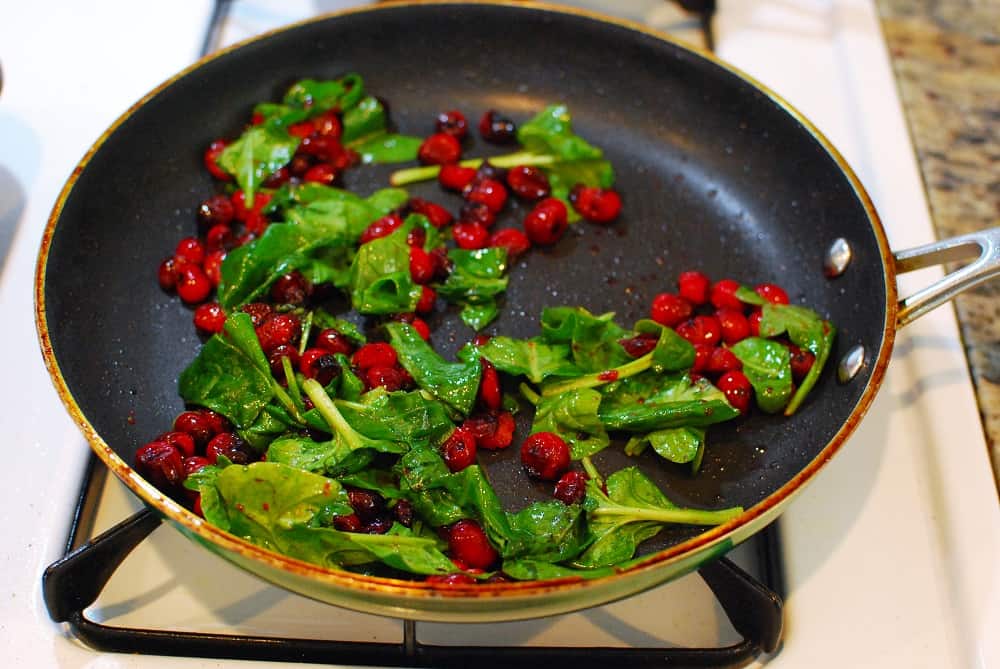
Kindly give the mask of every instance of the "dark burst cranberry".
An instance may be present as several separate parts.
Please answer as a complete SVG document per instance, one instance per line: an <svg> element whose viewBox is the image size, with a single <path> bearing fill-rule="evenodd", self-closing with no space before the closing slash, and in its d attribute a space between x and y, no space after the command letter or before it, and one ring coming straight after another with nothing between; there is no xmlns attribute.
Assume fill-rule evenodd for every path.
<svg viewBox="0 0 1000 669"><path fill-rule="evenodd" d="M473 433L476 439L477 448L482 448L488 450L501 450L507 448L512 443L516 424L511 413L504 411L499 412L490 412L470 417L463 422L463 427Z"/></svg>
<svg viewBox="0 0 1000 669"><path fill-rule="evenodd" d="M309 157L305 155L298 154L293 157L288 166L289 171L292 176L299 177L301 178L308 170L312 166L313 162Z"/></svg>
<svg viewBox="0 0 1000 669"><path fill-rule="evenodd" d="M475 223L480 225L485 228L491 227L496 222L496 215L488 206L481 202L466 201L459 210L459 223Z"/></svg>
<svg viewBox="0 0 1000 669"><path fill-rule="evenodd" d="M415 308L416 312L424 314L432 312L434 308L437 296L435 291L431 288L427 286L422 286L421 296Z"/></svg>
<svg viewBox="0 0 1000 669"><path fill-rule="evenodd" d="M499 375L494 365L485 358L480 357L481 377L477 398L480 403L488 409L495 411L501 409L502 399L502 389L500 383Z"/></svg>
<svg viewBox="0 0 1000 669"><path fill-rule="evenodd" d="M284 345L293 345L298 342L301 334L301 323L299 317L291 313L275 313L268 317L256 331L261 347L266 355L279 346Z"/></svg>
<svg viewBox="0 0 1000 669"><path fill-rule="evenodd" d="M333 355L320 348L310 348L303 352L299 361L299 369L306 378L314 379L323 386L328 385L340 372L340 367Z"/></svg>
<svg viewBox="0 0 1000 669"><path fill-rule="evenodd" d="M470 567L477 569L487 569L498 559L499 555L489 542L486 534L477 521L470 519L464 519L455 523L449 528L448 537L449 553L456 559L460 560Z"/></svg>
<svg viewBox="0 0 1000 669"><path fill-rule="evenodd" d="M556 243L563 235L568 227L567 211L564 204L556 198L546 198L537 204L525 218L523 224L526 235L533 244L548 245Z"/></svg>
<svg viewBox="0 0 1000 669"><path fill-rule="evenodd" d="M296 347L287 344L283 344L275 347L268 355L268 360L272 375L279 379L285 379L286 375L284 369L283 358L288 358L293 370L299 365L300 357Z"/></svg>
<svg viewBox="0 0 1000 669"><path fill-rule="evenodd" d="M722 339L727 345L732 345L750 336L750 327L748 319L741 310L723 308L717 310L715 316L719 320L722 330Z"/></svg>
<svg viewBox="0 0 1000 669"><path fill-rule="evenodd" d="M435 277L437 265L433 257L421 248L417 247L411 247L409 255L409 269L412 280L417 284L421 285L430 283Z"/></svg>
<svg viewBox="0 0 1000 669"><path fill-rule="evenodd" d="M466 137L468 129L468 123L466 117L459 110L451 110L438 114L435 124L436 132L450 135L461 141Z"/></svg>
<svg viewBox="0 0 1000 669"><path fill-rule="evenodd" d="M373 367L365 370L365 380L367 388L372 389L379 387L385 388L386 391L393 392L403 389L406 384L406 379L402 369L395 367Z"/></svg>
<svg viewBox="0 0 1000 669"><path fill-rule="evenodd" d="M458 140L454 136L444 133L436 133L425 139L418 150L418 158L423 164L432 165L440 165L457 163L461 156L461 146Z"/></svg>
<svg viewBox="0 0 1000 669"><path fill-rule="evenodd" d="M241 311L248 314L254 327L258 328L263 324L266 319L274 313L273 307L267 303L257 302L249 303L241 307Z"/></svg>
<svg viewBox="0 0 1000 669"><path fill-rule="evenodd" d="M479 333L473 337L472 342L473 346L484 346L491 341L492 337L491 335L484 333Z"/></svg>
<svg viewBox="0 0 1000 669"><path fill-rule="evenodd" d="M217 160L228 144L223 140L219 139L212 142L206 150L203 157L203 164L213 177L222 181L229 181L233 178L227 172L218 165Z"/></svg>
<svg viewBox="0 0 1000 669"><path fill-rule="evenodd" d="M709 298L711 302L717 309L722 308L727 308L737 310L743 310L743 303L736 297L735 293L739 289L740 285L737 281L730 279L724 279L713 284L710 290Z"/></svg>
<svg viewBox="0 0 1000 669"><path fill-rule="evenodd" d="M201 268L195 265L186 264L181 267L176 286L176 291L181 300L190 305L201 303L207 298L213 289L213 285Z"/></svg>
<svg viewBox="0 0 1000 669"><path fill-rule="evenodd" d="M746 414L749 410L750 402L752 391L752 386L749 380L743 372L734 370L723 374L717 381L716 385L725 395L730 404L742 414Z"/></svg>
<svg viewBox="0 0 1000 669"><path fill-rule="evenodd" d="M452 231L453 237L457 246L462 249L471 250L486 248L489 237L489 232L486 227L478 223L462 221L454 225Z"/></svg>
<svg viewBox="0 0 1000 669"><path fill-rule="evenodd" d="M298 305L302 304L309 298L312 291L312 284L299 271L294 271L278 278L272 285L270 292L271 297L276 303Z"/></svg>
<svg viewBox="0 0 1000 669"><path fill-rule="evenodd" d="M195 310L193 316L193 322L198 331L203 334L214 334L222 332L226 319L226 314L220 305L215 302L200 304Z"/></svg>
<svg viewBox="0 0 1000 669"><path fill-rule="evenodd" d="M588 478L585 473L577 471L568 471L559 478L554 488L553 497L567 505L577 504L582 503L586 495L587 482Z"/></svg>
<svg viewBox="0 0 1000 669"><path fill-rule="evenodd" d="M691 270L680 273L678 280L678 294L694 305L699 306L706 303L709 298L710 280L704 273L697 271Z"/></svg>
<svg viewBox="0 0 1000 669"><path fill-rule="evenodd" d="M329 161L333 156L339 152L341 148L339 143L335 138L316 135L304 137L296 150L297 154L305 155L323 161Z"/></svg>
<svg viewBox="0 0 1000 669"><path fill-rule="evenodd" d="M446 465L451 472L458 472L475 463L477 449L475 436L467 428L457 426L441 446L441 455Z"/></svg>
<svg viewBox="0 0 1000 669"><path fill-rule="evenodd" d="M206 446L205 456L212 464L216 464L218 457L223 456L233 463L241 465L250 463L254 459L248 444L235 432L223 432L212 438Z"/></svg>
<svg viewBox="0 0 1000 669"><path fill-rule="evenodd" d="M218 194L209 198L201 203L198 210L197 215L199 223L206 229L210 228L216 225L229 225L232 221L234 217L234 209L232 203L229 198L224 195Z"/></svg>
<svg viewBox="0 0 1000 669"><path fill-rule="evenodd" d="M717 318L713 316L698 315L683 322L676 326L675 330L680 336L693 344L705 344L713 347L721 343L722 333L722 328Z"/></svg>
<svg viewBox="0 0 1000 669"><path fill-rule="evenodd" d="M347 492L350 505L363 524L368 524L386 511L386 503L384 498L376 492L362 489L350 488Z"/></svg>
<svg viewBox="0 0 1000 669"><path fill-rule="evenodd" d="M180 268L185 263L179 263L173 256L162 261L158 268L158 282L161 288L166 291L171 292L175 290L179 276Z"/></svg>
<svg viewBox="0 0 1000 669"><path fill-rule="evenodd" d="M800 348L793 344L788 344L790 355L790 361L793 378L796 382L801 382L809 372L815 362L815 356L812 352Z"/></svg>
<svg viewBox="0 0 1000 669"><path fill-rule="evenodd" d="M438 574L426 576L424 582L434 584L445 586L470 585L475 585L477 582L473 576L463 573L453 573L449 574Z"/></svg>
<svg viewBox="0 0 1000 669"><path fill-rule="evenodd" d="M515 228L509 228L494 232L490 237L488 241L488 246L493 247L506 248L508 260L513 261L531 248L531 242L522 231Z"/></svg>
<svg viewBox="0 0 1000 669"><path fill-rule="evenodd" d="M395 213L391 213L371 223L362 234L359 240L359 244L364 244L375 239L387 236L393 232L401 226L403 221L399 214Z"/></svg>
<svg viewBox="0 0 1000 669"><path fill-rule="evenodd" d="M224 224L217 224L208 229L205 235L205 249L210 252L222 249L228 249L232 247L235 237L231 227Z"/></svg>
<svg viewBox="0 0 1000 669"><path fill-rule="evenodd" d="M222 415L214 411L207 409L202 409L199 411L211 431L212 435L231 430L231 425L227 419Z"/></svg>
<svg viewBox="0 0 1000 669"><path fill-rule="evenodd" d="M651 307L651 319L670 328L691 317L693 310L692 305L683 298L671 293L660 293L654 297Z"/></svg>
<svg viewBox="0 0 1000 669"><path fill-rule="evenodd" d="M178 431L171 431L160 435L156 440L165 442L177 448L183 457L190 457L195 455L196 449L194 438L189 433Z"/></svg>
<svg viewBox="0 0 1000 669"><path fill-rule="evenodd" d="M488 142L496 144L510 144L516 142L516 126L514 122L507 118L501 116L494 110L488 110L481 118L479 124L479 132L482 138Z"/></svg>
<svg viewBox="0 0 1000 669"><path fill-rule="evenodd" d="M368 534L385 534L391 529L393 522L393 518L387 513L383 513L364 525L361 531Z"/></svg>
<svg viewBox="0 0 1000 669"><path fill-rule="evenodd" d="M658 336L651 334L640 334L633 337L620 340L619 343L630 357L637 358L647 354L654 349L658 341Z"/></svg>
<svg viewBox="0 0 1000 669"><path fill-rule="evenodd" d="M332 327L319 332L315 340L315 346L334 354L350 355L354 350L353 344L349 338Z"/></svg>
<svg viewBox="0 0 1000 669"><path fill-rule="evenodd" d="M594 223L605 224L613 222L619 215L622 205L621 199L617 192L611 189L583 186L578 184L571 190L569 198L573 207L583 218Z"/></svg>
<svg viewBox="0 0 1000 669"><path fill-rule="evenodd" d="M134 459L136 470L154 485L163 490L168 490L180 484L185 478L182 455L176 447L166 442L157 440L148 443L138 449Z"/></svg>
<svg viewBox="0 0 1000 669"><path fill-rule="evenodd" d="M454 191L459 192L474 181L476 177L476 169L471 167L466 167L456 164L446 164L441 166L438 176L438 181L443 188Z"/></svg>
<svg viewBox="0 0 1000 669"><path fill-rule="evenodd" d="M398 359L396 351L390 344L382 342L375 342L366 344L356 351L352 358L352 364L359 369L364 370L370 369L376 367L392 367L396 366Z"/></svg>
<svg viewBox="0 0 1000 669"><path fill-rule="evenodd" d="M422 227L417 226L408 231L406 241L408 246L413 247L423 247L426 241L426 230Z"/></svg>
<svg viewBox="0 0 1000 669"><path fill-rule="evenodd" d="M325 185L331 185L336 179L337 173L333 166L328 163L318 163L309 168L302 177L303 181L311 183L317 183Z"/></svg>
<svg viewBox="0 0 1000 669"><path fill-rule="evenodd" d="M283 166L271 174L264 180L262 184L265 188L276 189L289 182L291 178L291 174L289 170L286 166Z"/></svg>
<svg viewBox="0 0 1000 669"><path fill-rule="evenodd" d="M731 350L721 347L714 347L704 368L706 372L713 375L717 375L736 370L742 370L742 363Z"/></svg>
<svg viewBox="0 0 1000 669"><path fill-rule="evenodd" d="M491 212L495 214L500 212L506 202L507 196L507 191L504 185L500 181L493 179L483 179L472 183L463 192L463 197L470 202L479 202L487 206Z"/></svg>
<svg viewBox="0 0 1000 669"><path fill-rule="evenodd" d="M454 218L449 211L440 205L422 198L415 197L410 199L408 204L409 210L413 213L424 215L434 228L441 228L451 223Z"/></svg>
<svg viewBox="0 0 1000 669"><path fill-rule="evenodd" d="M771 283L763 283L755 287L755 292L769 302L775 304L789 304L789 298L787 292L778 285Z"/></svg>
<svg viewBox="0 0 1000 669"><path fill-rule="evenodd" d="M480 181L488 179L503 182L506 178L506 169L496 166L487 159L482 161L476 170L476 174L475 181Z"/></svg>
<svg viewBox="0 0 1000 669"><path fill-rule="evenodd" d="M406 527L412 527L415 515L414 509L411 503L408 500L402 499L397 502L393 508L393 515L396 521Z"/></svg>
<svg viewBox="0 0 1000 669"><path fill-rule="evenodd" d="M362 528L362 523L356 514L345 515L335 516L333 519L333 525L335 529L344 532L360 532Z"/></svg>
<svg viewBox="0 0 1000 669"><path fill-rule="evenodd" d="M517 166L507 171L506 181L511 190L519 198L532 201L547 197L552 191L547 177L540 169L530 166Z"/></svg>
<svg viewBox="0 0 1000 669"><path fill-rule="evenodd" d="M531 435L523 442L520 453L522 464L530 476L546 480L555 481L566 471L570 463L570 454L569 447L563 439L554 433L550 432L538 432Z"/></svg>

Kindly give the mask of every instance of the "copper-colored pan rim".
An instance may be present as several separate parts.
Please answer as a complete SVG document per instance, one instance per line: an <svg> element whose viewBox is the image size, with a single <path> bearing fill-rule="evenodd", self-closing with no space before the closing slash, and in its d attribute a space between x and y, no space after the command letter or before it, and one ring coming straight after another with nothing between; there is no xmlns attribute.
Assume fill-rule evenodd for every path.
<svg viewBox="0 0 1000 669"><path fill-rule="evenodd" d="M65 204L84 168L109 137L141 107L179 80L240 47L307 24L362 13L397 10L408 6L476 4L516 7L584 17L638 32L676 45L716 65L762 92L796 121L823 147L847 178L865 210L874 231L884 272L886 303L882 342L873 363L872 373L855 408L838 431L814 459L783 486L733 520L655 554L632 568L596 580L607 582L675 563L695 552L724 542L749 523L776 510L810 481L843 445L869 408L883 380L895 338L897 303L894 263L886 235L871 200L849 164L818 129L784 99L753 78L717 58L713 54L636 23L588 11L532 2L495 1L421 0L350 9L309 19L267 32L221 50L202 59L160 84L128 109L95 142L74 169L55 204L42 237L35 277L35 319L44 361L61 400L96 454L132 491L166 517L206 541L274 568L337 586L412 597L416 607L420 598L437 597L510 596L519 598L585 588L593 581L566 579L488 585L443 587L431 584L367 576L321 567L260 548L213 526L164 495L144 479L113 451L87 420L69 389L52 350L44 299L46 267L53 235Z"/></svg>

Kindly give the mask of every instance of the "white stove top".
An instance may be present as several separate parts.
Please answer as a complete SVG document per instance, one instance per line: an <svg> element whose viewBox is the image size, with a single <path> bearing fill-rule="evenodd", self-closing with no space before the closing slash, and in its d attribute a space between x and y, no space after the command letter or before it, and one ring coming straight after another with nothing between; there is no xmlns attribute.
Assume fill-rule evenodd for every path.
<svg viewBox="0 0 1000 669"><path fill-rule="evenodd" d="M1000 667L1000 512L953 311L944 307L901 332L894 361L880 395L853 440L780 519L788 586L785 641L780 653L763 661L778 667ZM0 428L9 453L0 477L0 514L4 529L0 555L6 577L0 597L0 621L7 666L113 667L242 666L247 663L101 654L84 647L47 619L39 588L42 569L62 554L68 523L88 449L58 401L39 356L31 317L32 276L41 230L61 185L91 142L134 100L195 58L211 8L209 2L146 3L106 0L100 3L23 3L0 24L0 64L4 76L0 102L0 308L7 373L1 392ZM841 150L868 188L896 249L930 241L933 232L873 6L866 0L731 0L721 2L716 28L719 55L778 91L808 116ZM398 641L399 622L341 612L266 586L188 543L170 528L162 528L127 561L93 614L123 624L149 624L158 618L195 629L257 633L281 623L303 636L324 636L348 627L364 630L364 640ZM491 643L537 643L584 638L593 643L644 645L659 637L686 643L707 643L731 633L718 626L718 612L699 595L704 586L692 576L623 603L569 617L491 627ZM237 2L226 40L348 2L280 2ZM616 3L579 0L572 4L609 9L660 28L671 27L675 17L656 0ZM105 527L123 518L137 503L116 481L110 481L97 523ZM667 598L696 602L683 621L655 625L657 604ZM476 627L420 626L423 642L476 636ZM938 274L931 270L902 282L903 294Z"/></svg>

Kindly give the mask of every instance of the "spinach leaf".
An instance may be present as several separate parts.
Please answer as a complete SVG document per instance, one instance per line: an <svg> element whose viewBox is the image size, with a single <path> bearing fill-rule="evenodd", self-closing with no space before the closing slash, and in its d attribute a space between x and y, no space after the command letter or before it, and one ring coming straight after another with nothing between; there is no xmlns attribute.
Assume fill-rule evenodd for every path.
<svg viewBox="0 0 1000 669"><path fill-rule="evenodd" d="M607 370L626 363L632 359L618 342L629 333L613 321L614 313L608 313L596 316L581 307L550 307L543 310L541 318L542 337L548 342L556 344L569 344L575 366L585 373Z"/></svg>
<svg viewBox="0 0 1000 669"><path fill-rule="evenodd" d="M774 413L783 410L791 397L792 378L789 349L781 343L758 337L750 337L739 342L730 348L743 365L743 371L753 386L757 405L765 412Z"/></svg>
<svg viewBox="0 0 1000 669"><path fill-rule="evenodd" d="M651 445L656 453L668 461L676 463L693 463L693 470L697 471L695 464L699 461L699 456L703 451L706 432L705 428L689 427L680 427L654 431L644 435L635 436L626 444L625 451L628 455L637 455L645 449L646 444Z"/></svg>
<svg viewBox="0 0 1000 669"><path fill-rule="evenodd" d="M559 501L551 500L534 503L514 514L508 514L508 520L512 541L508 541L501 554L505 558L528 558L553 562L558 562L574 557L582 550L587 540L586 525L582 505L567 505Z"/></svg>
<svg viewBox="0 0 1000 669"><path fill-rule="evenodd" d="M576 389L554 396L541 398L537 406L531 433L544 432L552 432L563 438L570 447L572 458L577 459L595 454L609 445L610 439L597 412L603 396L597 391L592 389Z"/></svg>
<svg viewBox="0 0 1000 669"><path fill-rule="evenodd" d="M501 336L491 337L487 343L476 348L477 353L488 360L499 370L514 375L526 376L531 382L538 383L550 376L579 376L580 370L568 359L570 348L565 344L549 344L538 338L522 340Z"/></svg>
<svg viewBox="0 0 1000 669"><path fill-rule="evenodd" d="M755 291L746 286L740 285L733 295L743 303L758 306L762 306L768 303L764 298Z"/></svg>
<svg viewBox="0 0 1000 669"><path fill-rule="evenodd" d="M288 89L283 98L283 103L290 107L298 109L307 109L311 115L318 115L328 110L345 111L357 105L364 95L364 89L362 77L354 73L350 73L338 79L318 81L311 79L304 79L297 82Z"/></svg>
<svg viewBox="0 0 1000 669"><path fill-rule="evenodd" d="M344 485L376 492L388 501L399 500L403 497L395 476L390 472L374 468L369 468L363 471L339 477L338 480Z"/></svg>
<svg viewBox="0 0 1000 669"><path fill-rule="evenodd" d="M816 358L814 364L785 408L785 415L791 415L800 405L815 384L830 354L836 330L830 322L822 319L817 313L807 308L795 305L767 304L762 307L762 316L760 324L760 333L762 337L773 337L787 332L789 339L798 346L812 352Z"/></svg>
<svg viewBox="0 0 1000 669"><path fill-rule="evenodd" d="M693 345L678 334L673 328L667 327L648 319L643 319L636 322L633 328L636 334L654 334L658 335L657 343L652 352L652 370L659 372L673 372L690 369L695 360L695 351Z"/></svg>
<svg viewBox="0 0 1000 669"><path fill-rule="evenodd" d="M303 437L287 437L274 440L267 449L267 461L287 465L301 470L323 474L335 478L358 472L368 466L374 458L375 449L369 448L352 449L347 441L335 438L324 442L319 442Z"/></svg>
<svg viewBox="0 0 1000 669"><path fill-rule="evenodd" d="M396 351L401 365L407 370L419 387L428 392L462 415L467 415L471 412L477 396L481 373L481 366L477 358L452 363L445 361L427 342L423 340L413 327L405 323L390 323L385 326L390 342Z"/></svg>
<svg viewBox="0 0 1000 669"><path fill-rule="evenodd" d="M403 162L416 159L422 138L389 133L387 129L387 116L384 108L377 98L369 96L364 98L354 107L346 111L343 116L343 133L341 139L346 146L360 154L363 163L380 163Z"/></svg>
<svg viewBox="0 0 1000 669"><path fill-rule="evenodd" d="M384 389L378 388L365 394L358 403L337 402L338 408L347 422L356 430L369 438L394 441L404 444L414 445L439 441L454 428L444 405L440 402L428 399L419 391L387 393Z"/></svg>
<svg viewBox="0 0 1000 669"><path fill-rule="evenodd" d="M390 188L377 191L365 199L348 191L318 184L307 183L296 186L291 192L292 206L284 213L288 222L314 224L326 235L344 244L354 245L371 222L402 206L409 198L405 190Z"/></svg>
<svg viewBox="0 0 1000 669"><path fill-rule="evenodd" d="M359 313L373 315L413 312L422 294L422 287L413 282L409 268L409 246L406 238L414 223L408 219L402 226L387 236L370 241L359 248L351 265L349 284L352 305Z"/></svg>
<svg viewBox="0 0 1000 669"><path fill-rule="evenodd" d="M533 118L519 127L517 131L517 138L527 151L538 154L546 154L556 156L563 161L573 161L603 158L603 153L599 148L592 146L573 132L570 115L566 105L549 105Z"/></svg>
<svg viewBox="0 0 1000 669"><path fill-rule="evenodd" d="M599 578L615 574L616 570L611 568L595 569L576 569L539 560L531 559L512 559L503 561L502 568L503 573L517 580L550 580L567 578L578 579L588 579Z"/></svg>
<svg viewBox="0 0 1000 669"><path fill-rule="evenodd" d="M346 337L355 345L361 346L367 343L367 338L362 332L357 325L349 321L334 316L322 308L316 308L312 313L312 322L314 326L321 330L326 329L333 329Z"/></svg>
<svg viewBox="0 0 1000 669"><path fill-rule="evenodd" d="M219 156L217 162L222 169L234 176L237 183L244 192L246 205L251 207L260 184L276 171L290 162L298 146L300 140L290 135L283 129L266 126L254 126L244 132L240 138L225 148Z"/></svg>
<svg viewBox="0 0 1000 669"><path fill-rule="evenodd" d="M463 306L462 318L465 323L478 330L488 324L497 314L496 297L507 289L508 278L503 275L508 267L506 249L497 247L476 250L453 249L447 254L453 265L450 275L444 282L435 285L438 294L449 302Z"/></svg>
<svg viewBox="0 0 1000 669"><path fill-rule="evenodd" d="M723 393L703 378L693 383L687 375L663 376L650 372L610 384L604 389L602 402L598 414L607 429L641 433L677 427L700 427L732 419L740 414L727 402Z"/></svg>
<svg viewBox="0 0 1000 669"><path fill-rule="evenodd" d="M219 494L216 484L219 475L225 467L220 465L209 465L187 476L183 483L184 487L199 493L203 517L211 524L225 531L229 531L230 525L227 511Z"/></svg>

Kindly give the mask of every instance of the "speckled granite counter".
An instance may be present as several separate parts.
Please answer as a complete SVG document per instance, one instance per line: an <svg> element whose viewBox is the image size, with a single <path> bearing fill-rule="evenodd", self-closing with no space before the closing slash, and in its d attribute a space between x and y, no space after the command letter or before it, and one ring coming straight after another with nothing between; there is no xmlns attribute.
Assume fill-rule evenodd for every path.
<svg viewBox="0 0 1000 669"><path fill-rule="evenodd" d="M928 196L932 217L939 239L1000 225L1000 0L877 0L902 100ZM994 280L958 298L955 305L972 373L995 476L1000 483L1000 280Z"/></svg>

